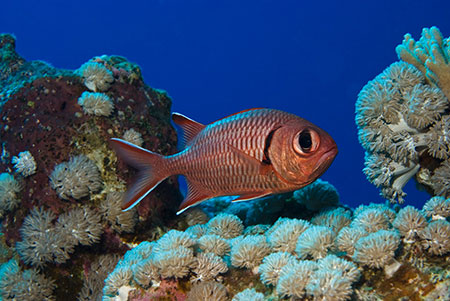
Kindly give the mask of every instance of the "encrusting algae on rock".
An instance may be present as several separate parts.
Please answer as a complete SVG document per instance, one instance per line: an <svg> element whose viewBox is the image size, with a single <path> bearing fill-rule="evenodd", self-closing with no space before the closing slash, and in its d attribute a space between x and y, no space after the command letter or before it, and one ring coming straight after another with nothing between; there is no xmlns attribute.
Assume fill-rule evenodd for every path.
<svg viewBox="0 0 450 301"><path fill-rule="evenodd" d="M222 300L244 301L255 300L450 300L450 201L445 180L437 185L436 178L447 179L444 135L448 111L446 66L440 66L448 55L448 39L442 39L436 27L424 30L423 38L415 43L409 35L398 51L403 62L398 62L362 90L357 105L357 119L361 142L368 153L365 173L390 201L404 200L403 183L415 174L417 179L433 195L422 208L394 206L390 203L362 205L354 209L341 204L338 192L331 183L319 179L310 185L295 191L241 203L231 203L230 197L222 197L203 203L176 216L176 209L181 199L175 177L162 182L156 190L131 210L123 212L118 207L133 171L117 159L107 141L113 137L122 137L125 141L168 155L176 153L176 135L169 122L170 98L164 93L144 85L138 66L119 56L103 56L92 59L77 71L59 70L44 63L26 62L14 50L14 37L0 34L0 52L7 52L0 64L4 76L0 78L2 159L0 182L0 297L5 300ZM85 93L97 93L107 96L112 105L93 101L88 105L78 100ZM418 116L410 108L426 112ZM30 74L28 78L21 77L25 69ZM424 114L431 108L435 109L434 114Z"/></svg>

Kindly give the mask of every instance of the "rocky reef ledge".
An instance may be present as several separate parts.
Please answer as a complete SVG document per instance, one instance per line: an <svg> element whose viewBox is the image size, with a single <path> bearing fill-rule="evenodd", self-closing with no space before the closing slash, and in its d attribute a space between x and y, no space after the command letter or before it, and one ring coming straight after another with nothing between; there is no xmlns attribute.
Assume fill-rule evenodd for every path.
<svg viewBox="0 0 450 301"><path fill-rule="evenodd" d="M15 37L3 33L0 37L0 138L1 142L0 187L0 213L2 240L1 263L10 258L11 253L5 250L15 250L19 278L24 282L30 273L38 278L54 279L55 288L52 294L58 300L69 300L68 296L75 296L81 288L85 274L100 256L120 256L136 242L160 236L163 228L169 226L181 198L176 178L172 178L158 186L157 190L133 210L123 213L120 209L121 196L135 172L119 161L108 144L108 138L119 137L160 153L169 154L176 152L176 133L170 122L171 99L165 91L153 89L144 83L139 66L119 56L102 56L93 58L76 70L61 70L41 61L25 61L15 50ZM35 300L51 296L36 292ZM4 300L14 296L3 291Z"/></svg>

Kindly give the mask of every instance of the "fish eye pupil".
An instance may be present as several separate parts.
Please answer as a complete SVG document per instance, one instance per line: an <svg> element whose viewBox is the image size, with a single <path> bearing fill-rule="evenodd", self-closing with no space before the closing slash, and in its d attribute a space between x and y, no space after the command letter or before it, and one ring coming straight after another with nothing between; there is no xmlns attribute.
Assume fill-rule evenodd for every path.
<svg viewBox="0 0 450 301"><path fill-rule="evenodd" d="M307 152L311 150L312 144L312 140L310 132L307 130L305 130L301 132L299 136L299 144L302 149L302 150Z"/></svg>

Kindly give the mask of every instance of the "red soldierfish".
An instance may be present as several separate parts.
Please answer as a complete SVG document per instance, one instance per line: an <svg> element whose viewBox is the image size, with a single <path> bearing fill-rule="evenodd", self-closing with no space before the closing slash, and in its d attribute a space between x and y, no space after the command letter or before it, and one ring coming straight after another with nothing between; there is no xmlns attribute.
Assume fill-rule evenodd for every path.
<svg viewBox="0 0 450 301"><path fill-rule="evenodd" d="M323 174L333 161L338 151L334 140L323 130L306 120L292 114L272 109L251 109L231 115L206 126L175 112L172 116L174 122L183 128L186 147L180 152L170 156L163 156L117 138L111 139L112 146L125 161L140 171L137 180L126 193L123 203L122 209L127 210L136 205L162 181L171 175L184 175L188 186L188 194L179 207L178 214L190 207L210 198L227 195L239 195L234 201L243 201L262 197L268 195L292 191L306 186Z"/></svg>

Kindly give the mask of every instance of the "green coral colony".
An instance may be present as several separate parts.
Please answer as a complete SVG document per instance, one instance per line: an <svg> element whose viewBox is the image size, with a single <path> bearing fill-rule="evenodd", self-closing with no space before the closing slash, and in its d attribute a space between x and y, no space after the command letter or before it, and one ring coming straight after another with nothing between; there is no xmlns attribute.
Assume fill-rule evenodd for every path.
<svg viewBox="0 0 450 301"><path fill-rule="evenodd" d="M0 297L5 300L70 300L123 300L434 300L450 300L450 118L449 114L450 82L450 39L444 39L436 26L425 30L417 42L408 34L396 50L401 61L395 62L362 89L356 103L356 120L360 141L366 152L365 173L369 181L379 188L387 203L364 205L352 209L340 204L338 192L330 183L320 180L298 191L248 203L230 205L228 198L220 198L189 210L178 217L174 214L180 197L174 179L169 180L166 188L159 188L157 196L129 211L122 212L119 208L129 171L120 163L107 145L107 138L118 136L133 143L166 153L174 153L175 135L169 123L170 98L164 92L150 88L143 83L138 66L120 57L96 57L75 71L58 70L41 62L26 62L15 53L13 36L1 35L1 68L12 80L1 80L2 128L2 173L0 177L0 218L2 222L0 241ZM71 135L53 138L62 151L53 154L57 164L38 152L33 141L24 139L30 145L13 146L17 125L25 121L12 117L36 114L44 101L53 101L52 95L58 95L62 127ZM421 210L411 206L401 207L392 203L405 201L403 187L412 177L432 195ZM43 119L34 122L44 131L57 130L58 124L45 124ZM38 89L33 99L27 99L20 91ZM25 69L30 76L21 78ZM137 117L133 112L145 112Z"/></svg>

